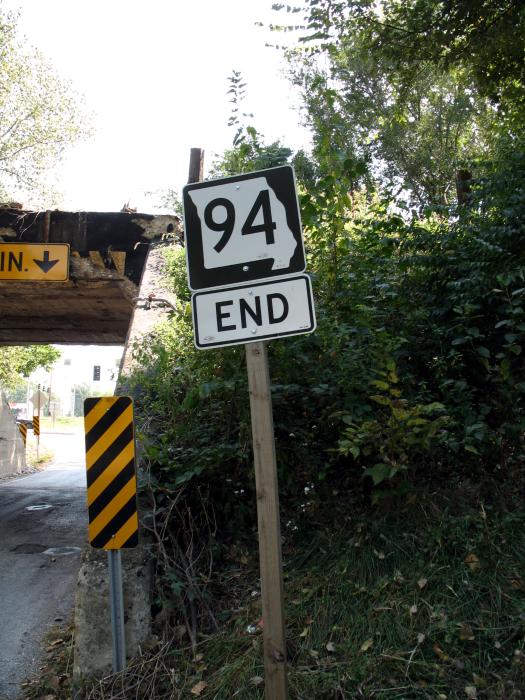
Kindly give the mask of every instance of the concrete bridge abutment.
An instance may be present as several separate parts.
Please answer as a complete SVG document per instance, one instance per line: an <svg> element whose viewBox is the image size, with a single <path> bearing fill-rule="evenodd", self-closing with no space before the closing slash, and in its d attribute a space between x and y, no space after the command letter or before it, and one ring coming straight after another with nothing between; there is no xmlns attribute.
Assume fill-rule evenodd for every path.
<svg viewBox="0 0 525 700"><path fill-rule="evenodd" d="M74 677L78 683L82 677L99 676L111 671L112 656L107 553L87 546L84 552L77 585L75 609L75 636ZM122 550L126 645L128 659L138 654L150 638L152 622L151 609L153 586L153 563L148 548L148 539L143 527L139 526L139 546L133 550ZM127 395L126 380L134 365L133 347L152 332L156 324L165 317L165 310L137 303L134 308L126 341L116 394ZM163 286L164 264L163 251L166 245L155 245L150 248L137 297L144 298L154 296L170 300L170 294ZM140 442L137 446L138 466L140 471ZM139 502L139 525L141 520Z"/></svg>

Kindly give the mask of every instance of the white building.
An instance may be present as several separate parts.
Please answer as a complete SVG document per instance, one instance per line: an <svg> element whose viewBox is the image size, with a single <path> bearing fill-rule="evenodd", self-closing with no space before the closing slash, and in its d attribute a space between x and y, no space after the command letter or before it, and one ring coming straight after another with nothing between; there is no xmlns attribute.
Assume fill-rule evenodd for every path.
<svg viewBox="0 0 525 700"><path fill-rule="evenodd" d="M62 353L49 372L41 368L33 373L29 379L30 386L40 385L45 394L49 397L47 406L40 406L43 414L53 413L57 416L83 415L83 400L89 396L113 395L118 375L119 367L123 351L123 346L66 346L54 345ZM29 416L34 413L28 411Z"/></svg>

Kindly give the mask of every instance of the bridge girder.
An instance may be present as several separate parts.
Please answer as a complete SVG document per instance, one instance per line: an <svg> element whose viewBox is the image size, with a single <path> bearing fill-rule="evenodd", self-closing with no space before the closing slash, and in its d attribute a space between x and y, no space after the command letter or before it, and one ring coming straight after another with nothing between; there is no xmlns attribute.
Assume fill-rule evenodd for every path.
<svg viewBox="0 0 525 700"><path fill-rule="evenodd" d="M167 236L181 236L180 221L177 216L140 214L132 212L107 213L101 212L33 212L0 207L0 243L68 243L71 251L69 280L64 282L45 282L0 280L0 345L19 345L41 343L80 344L124 344L149 247Z"/></svg>

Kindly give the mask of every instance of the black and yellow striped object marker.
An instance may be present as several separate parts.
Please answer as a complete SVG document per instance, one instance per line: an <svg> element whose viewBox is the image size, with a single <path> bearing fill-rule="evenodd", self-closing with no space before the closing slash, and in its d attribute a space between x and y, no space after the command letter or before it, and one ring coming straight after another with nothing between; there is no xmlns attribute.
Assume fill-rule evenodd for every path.
<svg viewBox="0 0 525 700"><path fill-rule="evenodd" d="M27 439L27 427L26 425L22 423L18 423L18 427L23 441L24 447L26 447Z"/></svg>
<svg viewBox="0 0 525 700"><path fill-rule="evenodd" d="M136 485L135 452L132 399L128 397L112 397L87 398L84 403L84 414L87 478L87 492L89 527L89 543L95 548L110 550L136 547L138 543L138 520L136 498Z"/></svg>
<svg viewBox="0 0 525 700"><path fill-rule="evenodd" d="M35 436L39 436L40 434L40 417L36 415L34 415L32 420L33 428L33 432Z"/></svg>

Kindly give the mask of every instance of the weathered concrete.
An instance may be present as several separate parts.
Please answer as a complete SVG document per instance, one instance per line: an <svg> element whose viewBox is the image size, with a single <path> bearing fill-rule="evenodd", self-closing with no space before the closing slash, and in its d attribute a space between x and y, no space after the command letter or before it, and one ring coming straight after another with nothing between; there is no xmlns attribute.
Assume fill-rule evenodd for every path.
<svg viewBox="0 0 525 700"><path fill-rule="evenodd" d="M26 466L24 445L14 416L9 408L7 401L4 395L0 391L0 477L13 474L20 473Z"/></svg>
<svg viewBox="0 0 525 700"><path fill-rule="evenodd" d="M75 620L75 643L74 676L77 681L86 676L99 676L111 669L112 659L107 554L88 547L84 553L77 588ZM122 550L126 648L128 658L135 656L151 635L151 603L153 583L151 558L144 547L147 542L143 528L140 528L140 546L134 550ZM139 302L135 307L127 339L116 394L126 394L126 377L133 365L133 346L152 331L156 323L165 316L166 311L158 308L151 308ZM140 286L139 298L146 298L152 295L165 298L171 297L162 284L164 261L161 250L166 246L155 246L150 249ZM137 447L140 454L140 443Z"/></svg>
<svg viewBox="0 0 525 700"><path fill-rule="evenodd" d="M0 344L14 345L36 343L121 344L125 341L150 244L177 233L180 223L178 217L163 215L157 216L124 212L112 213L90 212L32 212L0 208L0 243L68 243L71 251L68 281L59 282L0 280Z"/></svg>
<svg viewBox="0 0 525 700"><path fill-rule="evenodd" d="M117 393L125 392L126 377L133 369L134 361L133 352L136 345L154 330L155 326L166 317L166 312L169 311L169 307L158 305L153 301L149 304L143 300L156 297L165 299L172 304L176 303L176 297L165 288L162 281L164 277L165 261L163 253L167 246L161 244L150 247L140 286L139 298L142 300L135 305L126 340L125 348L122 358Z"/></svg>
<svg viewBox="0 0 525 700"><path fill-rule="evenodd" d="M112 657L111 652L111 623L109 597L108 560L106 552L88 547L84 552L77 585L75 605L75 629L74 678L78 680L83 677L99 676L111 670ZM151 630L151 563L143 545L133 550L122 550L122 559L125 617L126 650L128 659L136 655L139 649L147 640Z"/></svg>

